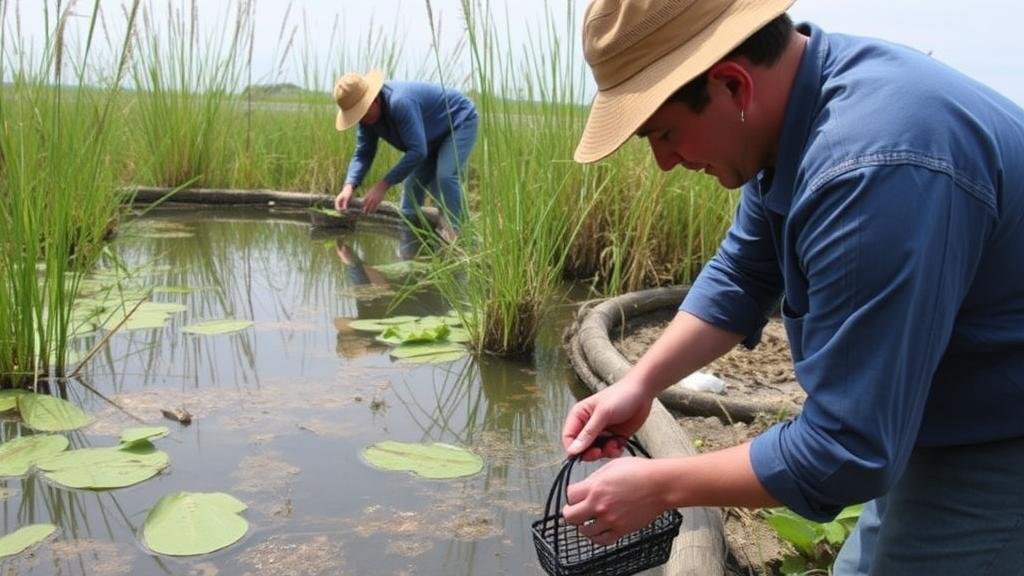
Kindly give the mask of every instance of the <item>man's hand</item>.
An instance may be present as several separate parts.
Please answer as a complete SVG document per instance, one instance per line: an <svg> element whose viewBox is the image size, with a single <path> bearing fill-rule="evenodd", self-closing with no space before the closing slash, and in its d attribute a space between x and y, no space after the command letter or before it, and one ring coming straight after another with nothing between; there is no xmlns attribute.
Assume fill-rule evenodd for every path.
<svg viewBox="0 0 1024 576"><path fill-rule="evenodd" d="M384 179L378 182L368 191L363 200L363 212L367 214L374 213L383 199L389 185Z"/></svg>
<svg viewBox="0 0 1024 576"><path fill-rule="evenodd" d="M347 208L350 200L354 192L354 187L352 184L346 183L335 199L334 205L336 210L339 212L344 212Z"/></svg>
<svg viewBox="0 0 1024 576"><path fill-rule="evenodd" d="M659 514L671 506L662 500L663 492L658 486L659 468L664 462L642 458L623 457L610 461L585 479L568 487L566 505L562 511L567 523L578 526L580 533L598 544L611 545L623 536L646 526Z"/></svg>
<svg viewBox="0 0 1024 576"><path fill-rule="evenodd" d="M571 409L564 423L562 437L565 449L569 455L582 454L583 460L589 461L604 457L614 458L620 456L624 447L621 440L610 440L598 446L593 446L600 434L607 433L627 438L633 435L641 426L649 414L653 400L641 387L633 382L622 380L579 402Z"/></svg>

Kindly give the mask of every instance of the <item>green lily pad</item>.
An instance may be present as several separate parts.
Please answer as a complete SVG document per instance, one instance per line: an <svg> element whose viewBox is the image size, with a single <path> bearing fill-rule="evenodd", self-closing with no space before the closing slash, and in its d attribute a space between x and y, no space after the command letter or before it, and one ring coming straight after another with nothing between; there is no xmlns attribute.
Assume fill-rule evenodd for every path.
<svg viewBox="0 0 1024 576"><path fill-rule="evenodd" d="M461 477L476 474L484 467L482 458L470 451L463 448L443 443L433 443L427 444L384 441L365 448L362 455L368 463L380 469L399 471L408 471L425 478L442 479Z"/></svg>
<svg viewBox="0 0 1024 576"><path fill-rule="evenodd" d="M381 264L374 266L376 270L389 279L402 277L429 270L429 264L415 260L404 260L386 264Z"/></svg>
<svg viewBox="0 0 1024 576"><path fill-rule="evenodd" d="M121 444L132 444L141 440L153 440L165 437L169 434L169 429L164 426L155 426L153 427L140 427L130 428L122 431L120 438Z"/></svg>
<svg viewBox="0 0 1024 576"><path fill-rule="evenodd" d="M15 438L0 445L0 477L9 476L20 476L26 474L32 465L38 461L46 459L64 451L68 446L69 442L67 438L61 435L35 435Z"/></svg>
<svg viewBox="0 0 1024 576"><path fill-rule="evenodd" d="M0 558L16 555L28 549L44 540L56 531L57 527L54 524L42 523L23 527L15 531L0 538Z"/></svg>
<svg viewBox="0 0 1024 576"><path fill-rule="evenodd" d="M406 343L423 342L434 342L445 339L449 332L449 328L443 324L429 325L424 325L417 322L390 326L382 333L376 339L382 342L398 345Z"/></svg>
<svg viewBox="0 0 1024 576"><path fill-rule="evenodd" d="M224 319L196 323L182 328L183 332L191 333L199 335L216 335L232 333L246 329L254 324L252 321L240 320Z"/></svg>
<svg viewBox="0 0 1024 576"><path fill-rule="evenodd" d="M470 342L471 338L469 333L466 329L462 328L452 328L449 332L446 338L449 342L462 343Z"/></svg>
<svg viewBox="0 0 1024 576"><path fill-rule="evenodd" d="M36 466L46 478L55 483L72 488L97 490L119 488L133 485L153 477L168 465L169 459L166 453L158 450L146 440L138 440L133 443L119 447L103 448L92 448L68 451L51 458L37 462Z"/></svg>
<svg viewBox="0 0 1024 576"><path fill-rule="evenodd" d="M143 302L119 329L124 330L158 329L164 327L170 319L172 314L187 310L186 306L174 303L152 302ZM124 314L118 313L108 318L104 324L104 329L113 330L123 318Z"/></svg>
<svg viewBox="0 0 1024 576"><path fill-rule="evenodd" d="M417 362L448 361L456 359L466 355L467 351L465 347L456 343L442 341L440 342L422 342L403 344L391 350L391 356L398 359ZM442 356L445 360L437 360L437 356Z"/></svg>
<svg viewBox="0 0 1024 576"><path fill-rule="evenodd" d="M29 391L22 389L11 389L9 390L4 390L0 391L0 412L6 412L17 408L17 399L21 396L30 393Z"/></svg>
<svg viewBox="0 0 1024 576"><path fill-rule="evenodd" d="M143 538L146 545L154 552L167 555L180 556L204 554L224 548L236 542L244 536L248 529L248 522L238 514L246 509L246 505L232 496L222 493L198 493L181 492L162 497L148 514L143 527Z"/></svg>
<svg viewBox="0 0 1024 576"><path fill-rule="evenodd" d="M380 333L387 329L389 325L380 323L379 320L373 319L362 319L360 320L354 320L349 323L349 327L357 331Z"/></svg>
<svg viewBox="0 0 1024 576"><path fill-rule="evenodd" d="M24 394L17 398L19 412L24 422L31 428L37 431L55 432L72 430L83 427L90 422L90 417L77 407L62 399L46 394Z"/></svg>
<svg viewBox="0 0 1024 576"><path fill-rule="evenodd" d="M419 321L419 317L406 315L401 316L397 316L386 318L378 319L377 321L378 323L390 326L393 325L405 324L411 322Z"/></svg>

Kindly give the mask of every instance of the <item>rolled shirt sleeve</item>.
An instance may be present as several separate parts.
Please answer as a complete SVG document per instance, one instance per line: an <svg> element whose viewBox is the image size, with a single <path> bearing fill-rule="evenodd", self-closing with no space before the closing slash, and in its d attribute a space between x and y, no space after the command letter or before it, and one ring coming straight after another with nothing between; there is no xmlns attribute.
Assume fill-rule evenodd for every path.
<svg viewBox="0 0 1024 576"><path fill-rule="evenodd" d="M798 381L808 394L802 412L796 419L772 427L752 442L751 461L755 474L770 494L798 513L813 520L831 520L844 506L881 496L900 477L915 443L934 373L949 340L959 307L977 266L992 219L989 207L957 186L947 174L914 165L867 166L844 173L817 190L805 194L790 212L786 237L795 256L786 265L787 289L783 312Z"/></svg>

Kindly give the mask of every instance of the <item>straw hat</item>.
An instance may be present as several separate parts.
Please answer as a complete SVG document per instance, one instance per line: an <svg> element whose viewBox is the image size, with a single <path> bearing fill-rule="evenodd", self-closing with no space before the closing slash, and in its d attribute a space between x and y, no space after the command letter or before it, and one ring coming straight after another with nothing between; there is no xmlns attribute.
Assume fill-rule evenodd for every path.
<svg viewBox="0 0 1024 576"><path fill-rule="evenodd" d="M361 120L380 91L383 84L383 73L379 70L372 70L364 76L356 73L347 73L337 79L333 90L333 94L339 109L336 120L336 129L341 132L353 126Z"/></svg>
<svg viewBox="0 0 1024 576"><path fill-rule="evenodd" d="M584 54L599 88L584 131L573 158L580 163L596 162L615 151L679 88L708 69L763 26L786 11L796 0L593 0L587 10L583 28Z"/></svg>

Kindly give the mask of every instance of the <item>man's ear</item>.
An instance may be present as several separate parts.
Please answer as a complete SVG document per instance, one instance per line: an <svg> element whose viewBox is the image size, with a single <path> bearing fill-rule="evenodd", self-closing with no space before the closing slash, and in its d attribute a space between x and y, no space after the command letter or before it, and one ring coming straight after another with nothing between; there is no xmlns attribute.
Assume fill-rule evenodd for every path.
<svg viewBox="0 0 1024 576"><path fill-rule="evenodd" d="M753 93L753 79L746 67L734 60L721 60L708 70L709 84L717 85L728 92L729 97L735 104L738 110L746 110L749 106Z"/></svg>

